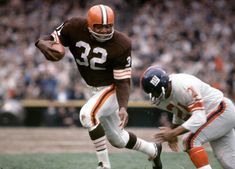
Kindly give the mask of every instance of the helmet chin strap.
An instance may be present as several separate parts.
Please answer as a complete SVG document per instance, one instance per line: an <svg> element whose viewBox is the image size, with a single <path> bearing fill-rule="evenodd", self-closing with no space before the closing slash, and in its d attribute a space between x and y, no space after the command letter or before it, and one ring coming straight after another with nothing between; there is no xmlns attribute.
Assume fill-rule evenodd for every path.
<svg viewBox="0 0 235 169"><path fill-rule="evenodd" d="M153 104L158 105L161 101L165 99L165 89L163 86L161 89L162 91L160 95L159 96L159 97L152 96L152 93L150 93L151 104Z"/></svg>
<svg viewBox="0 0 235 169"><path fill-rule="evenodd" d="M114 28L112 28L112 32L108 34L103 34L95 32L89 27L88 28L88 29L91 34L96 40L100 42L104 42L111 39L113 36L114 32Z"/></svg>

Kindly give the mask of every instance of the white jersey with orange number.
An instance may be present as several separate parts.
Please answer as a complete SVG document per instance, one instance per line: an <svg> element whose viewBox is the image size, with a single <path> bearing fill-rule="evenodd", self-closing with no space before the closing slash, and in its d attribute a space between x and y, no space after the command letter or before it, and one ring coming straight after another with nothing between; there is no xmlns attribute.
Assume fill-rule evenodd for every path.
<svg viewBox="0 0 235 169"><path fill-rule="evenodd" d="M200 120L206 118L202 118L216 109L223 99L223 93L207 84L202 81L194 76L186 74L170 74L170 80L172 84L172 91L170 97L160 102L157 107L173 113L173 124L180 124L192 132L194 132L202 126L204 122Z"/></svg>
<svg viewBox="0 0 235 169"><path fill-rule="evenodd" d="M171 74L170 78L172 85L172 90L170 96L156 105L159 109L163 109L173 113L173 123L182 125L182 126L191 131L184 134L183 139L184 150L186 151L190 150L195 147L199 147L208 142L209 142L217 159L219 160L222 167L228 169L235 169L235 122L235 107L232 101L228 98L224 97L222 92L201 81L201 80L191 75L181 74Z"/></svg>

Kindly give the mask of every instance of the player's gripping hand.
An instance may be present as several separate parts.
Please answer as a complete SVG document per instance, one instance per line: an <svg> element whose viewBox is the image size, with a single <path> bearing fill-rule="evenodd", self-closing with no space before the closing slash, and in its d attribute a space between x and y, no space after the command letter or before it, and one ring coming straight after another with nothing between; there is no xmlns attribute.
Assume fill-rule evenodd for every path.
<svg viewBox="0 0 235 169"><path fill-rule="evenodd" d="M121 108L120 109L118 113L118 114L120 118L121 122L119 126L122 130L127 124L128 122L128 114L125 108L123 107Z"/></svg>
<svg viewBox="0 0 235 169"><path fill-rule="evenodd" d="M53 61L57 61L61 60L64 56L65 54L65 50L62 44L55 42L56 41L44 40L41 39L37 41L35 45L39 48L42 53L43 53L47 60Z"/></svg>

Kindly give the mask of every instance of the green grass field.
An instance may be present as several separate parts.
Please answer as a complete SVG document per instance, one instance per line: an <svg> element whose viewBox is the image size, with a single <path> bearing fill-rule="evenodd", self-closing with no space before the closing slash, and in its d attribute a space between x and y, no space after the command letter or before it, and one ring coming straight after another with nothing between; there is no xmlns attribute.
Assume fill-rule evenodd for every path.
<svg viewBox="0 0 235 169"><path fill-rule="evenodd" d="M0 155L0 169L96 169L97 163L95 154L85 153L71 153L67 154L61 153L63 154L31 154L9 155ZM112 169L151 169L151 163L147 161L147 157L140 153L111 153L110 158L112 165ZM163 169L194 169L194 168L187 154L183 153L170 153L162 152ZM211 164L213 169L222 169L219 164L216 160L211 152L209 152L209 156Z"/></svg>

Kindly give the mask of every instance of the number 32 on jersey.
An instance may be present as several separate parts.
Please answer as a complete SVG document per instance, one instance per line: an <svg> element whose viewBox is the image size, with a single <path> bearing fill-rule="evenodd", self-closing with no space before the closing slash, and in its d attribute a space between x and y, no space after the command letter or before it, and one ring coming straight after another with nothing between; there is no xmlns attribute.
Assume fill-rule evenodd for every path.
<svg viewBox="0 0 235 169"><path fill-rule="evenodd" d="M106 49L100 47L96 47L91 51L91 48L89 44L83 41L80 41L76 43L76 47L80 47L79 48L83 47L85 49L83 53L81 55L81 59L76 59L76 61L79 65L86 66L90 66L91 69L96 70L104 70L107 68L97 66L96 63L100 64L104 64L107 60L107 53ZM97 54L101 54L101 57L98 58L96 57L91 58L89 62L88 57L90 52ZM128 63L127 63L126 67L129 67L131 63L131 57L128 57L127 60Z"/></svg>

